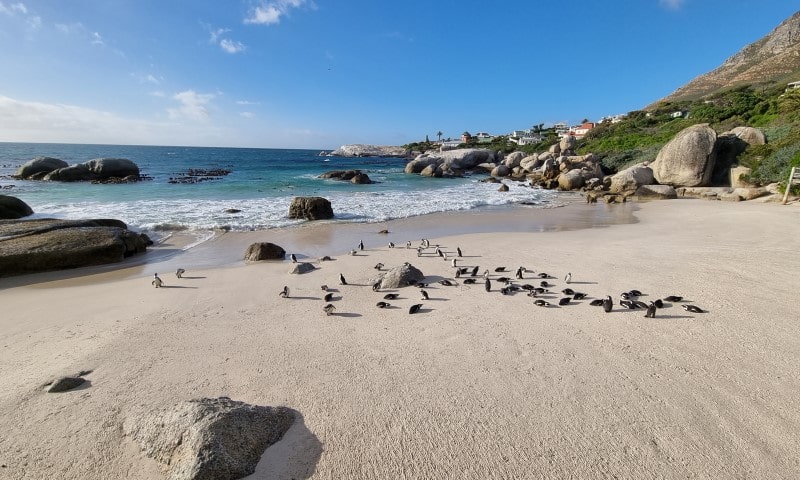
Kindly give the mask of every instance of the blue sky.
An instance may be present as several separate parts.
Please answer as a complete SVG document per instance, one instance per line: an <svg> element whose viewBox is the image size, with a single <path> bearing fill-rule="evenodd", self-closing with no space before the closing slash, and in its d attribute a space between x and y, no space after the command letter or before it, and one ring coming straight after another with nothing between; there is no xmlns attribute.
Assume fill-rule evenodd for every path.
<svg viewBox="0 0 800 480"><path fill-rule="evenodd" d="M0 141L262 147L330 149L346 143L403 144L443 132L445 137L456 137L465 131L501 134L540 123L571 122L639 109L717 66L747 44L759 39L800 8L800 0L579 0L570 2L445 0L439 1L219 0L0 0Z"/></svg>

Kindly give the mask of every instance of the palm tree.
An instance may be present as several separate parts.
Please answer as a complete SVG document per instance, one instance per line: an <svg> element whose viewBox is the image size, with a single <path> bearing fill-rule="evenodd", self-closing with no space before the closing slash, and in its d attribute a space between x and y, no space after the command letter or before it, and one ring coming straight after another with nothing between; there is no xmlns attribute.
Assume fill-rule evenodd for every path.
<svg viewBox="0 0 800 480"><path fill-rule="evenodd" d="M439 131L438 130L437 134L439 142L440 144L441 142L441 138L443 134L443 132Z"/></svg>

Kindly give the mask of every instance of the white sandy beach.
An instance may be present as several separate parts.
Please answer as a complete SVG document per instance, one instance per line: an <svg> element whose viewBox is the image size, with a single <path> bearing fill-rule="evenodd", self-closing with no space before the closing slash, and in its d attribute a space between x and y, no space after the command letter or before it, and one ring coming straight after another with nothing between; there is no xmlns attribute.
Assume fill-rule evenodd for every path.
<svg viewBox="0 0 800 480"><path fill-rule="evenodd" d="M282 441L267 450L253 478L419 478L442 479L580 478L800 478L800 206L679 200L629 205L572 205L569 214L589 219L614 207L639 221L600 228L527 228L487 231L487 220L472 233L447 236L449 217L442 215L385 224L296 229L274 240L269 232L223 236L193 253L114 271L94 270L0 279L0 465L0 479L160 479L159 466L122 433L122 422L134 413L194 398L223 396L257 405L288 406L302 415ZM368 285L378 261L390 268L409 261L432 279L454 277L449 261L403 248L407 239L418 245L420 232L447 251L463 250L462 265L488 267L529 268L523 283L539 283L536 272L552 273L557 293L567 272L573 274L572 288L596 298L638 288L646 301L678 294L707 311L696 315L670 303L652 319L618 306L608 315L585 299L563 307L539 308L523 292L506 296L478 285L429 285L430 300L422 301L417 288L406 287L389 310L374 307L386 292L375 293ZM239 258L251 241L291 242L302 261L329 254L336 259L305 275L289 275L290 261L204 268L215 248L223 258ZM89 370L89 385L62 394L46 394L41 386L58 376ZM336 289L336 316L323 314L322 283ZM364 234L366 251L349 257L340 241ZM515 223L524 226L538 211L515 209ZM156 270L170 288L154 289L149 281ZM171 273L178 264L188 271L180 281ZM409 316L408 306L422 302L423 312ZM284 284L291 288L291 299L277 296ZM338 285L341 272L351 285ZM373 234L385 225L390 235ZM561 294L544 298L556 304Z"/></svg>

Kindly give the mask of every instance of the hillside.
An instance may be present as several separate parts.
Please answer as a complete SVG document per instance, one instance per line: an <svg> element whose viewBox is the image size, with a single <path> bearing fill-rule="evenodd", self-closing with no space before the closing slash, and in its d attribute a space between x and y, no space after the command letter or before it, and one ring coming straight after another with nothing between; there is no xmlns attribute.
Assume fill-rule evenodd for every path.
<svg viewBox="0 0 800 480"><path fill-rule="evenodd" d="M766 85L778 83L784 84L793 81L800 80L800 12L797 12L778 26L763 38L747 46L724 62L721 66L712 71L694 79L661 101L669 102L697 99L727 89L735 88L744 85Z"/></svg>

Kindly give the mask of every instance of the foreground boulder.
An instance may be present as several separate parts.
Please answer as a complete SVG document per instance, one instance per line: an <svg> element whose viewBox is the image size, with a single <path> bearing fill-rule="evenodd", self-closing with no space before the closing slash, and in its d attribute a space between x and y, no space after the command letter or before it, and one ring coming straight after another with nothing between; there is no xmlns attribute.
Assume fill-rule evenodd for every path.
<svg viewBox="0 0 800 480"><path fill-rule="evenodd" d="M313 264L305 262L301 262L296 264L295 264L289 272L291 274L304 274L315 270L317 268Z"/></svg>
<svg viewBox="0 0 800 480"><path fill-rule="evenodd" d="M370 284L380 282L380 288L386 289L389 288L398 288L413 285L423 281L425 277L421 271L412 265L407 263L400 266L392 268L375 278L370 280Z"/></svg>
<svg viewBox="0 0 800 480"><path fill-rule="evenodd" d="M634 191L644 185L649 185L653 184L655 179L653 170L645 164L637 164L617 173L611 177L609 189L612 193L622 193L628 191Z"/></svg>
<svg viewBox="0 0 800 480"><path fill-rule="evenodd" d="M330 201L322 197L295 197L292 202L289 209L288 217L292 219L304 219L309 220L330 219L334 217L333 210Z"/></svg>
<svg viewBox="0 0 800 480"><path fill-rule="evenodd" d="M246 251L244 257L244 261L252 262L266 260L281 260L285 258L285 250L281 247L275 244L267 242L252 243Z"/></svg>
<svg viewBox="0 0 800 480"><path fill-rule="evenodd" d="M12 196L0 195L0 219L18 219L34 214L33 210L24 201Z"/></svg>
<svg viewBox="0 0 800 480"><path fill-rule="evenodd" d="M0 220L0 276L8 276L121 262L125 258L145 251L148 244L152 243L146 236L128 230L124 222L112 219L74 220L38 219L34 220Z"/></svg>
<svg viewBox="0 0 800 480"><path fill-rule="evenodd" d="M677 187L683 186L687 187L704 186L709 184L714 167L715 159L715 145L717 138L716 132L706 124L699 124L686 128L680 132L660 150L655 161L652 165L654 176L658 183L671 185Z"/></svg>
<svg viewBox="0 0 800 480"><path fill-rule="evenodd" d="M68 167L68 163L60 159L49 157L37 157L27 162L16 170L13 176L20 179L38 179L42 176L55 170Z"/></svg>
<svg viewBox="0 0 800 480"><path fill-rule="evenodd" d="M169 408L130 416L123 424L123 432L139 445L144 454L160 463L162 471L172 480L217 480L238 479L253 473L264 451L282 438L294 422L295 416L293 410L283 407L254 406L225 397L186 401Z"/></svg>

